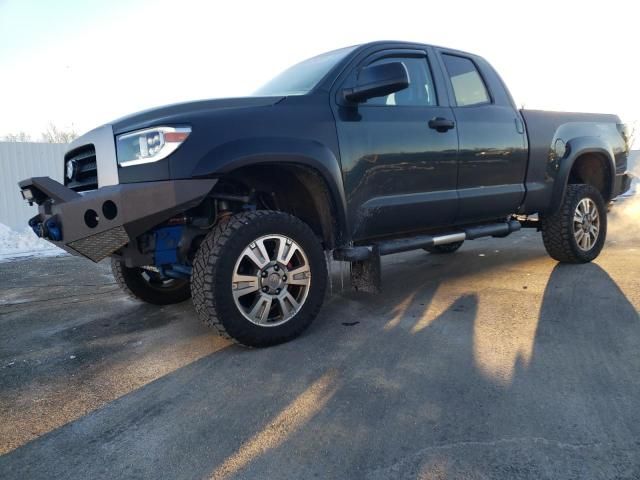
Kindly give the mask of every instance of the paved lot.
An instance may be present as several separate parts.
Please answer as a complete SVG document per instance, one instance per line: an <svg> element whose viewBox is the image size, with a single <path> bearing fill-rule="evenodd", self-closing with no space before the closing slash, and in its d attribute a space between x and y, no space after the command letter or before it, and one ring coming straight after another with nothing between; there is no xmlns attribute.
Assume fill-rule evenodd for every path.
<svg viewBox="0 0 640 480"><path fill-rule="evenodd" d="M384 263L385 291L379 297L340 291L338 272L334 267L333 294L312 327L296 342L264 350L251 350L229 345L199 324L189 303L161 308L132 302L117 290L106 264L96 265L70 257L25 260L0 265L0 454L0 479L75 478L352 478L587 479L640 477L640 244L631 239L611 243L595 264L561 267L545 255L539 235L526 231L502 240L478 240L447 257L414 252L387 258Z"/></svg>

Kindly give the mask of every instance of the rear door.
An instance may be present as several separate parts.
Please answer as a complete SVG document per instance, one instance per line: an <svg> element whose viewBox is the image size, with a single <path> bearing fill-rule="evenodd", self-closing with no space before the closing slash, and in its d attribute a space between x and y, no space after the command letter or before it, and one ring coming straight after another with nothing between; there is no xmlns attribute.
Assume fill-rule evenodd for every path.
<svg viewBox="0 0 640 480"><path fill-rule="evenodd" d="M449 224L454 220L457 209L457 154L458 140L451 109L447 103L443 77L430 66L432 62L427 51L395 49L375 52L357 64L339 88L337 98L336 121L349 219L355 240L414 231ZM357 105L341 105L339 91L354 84L361 69L367 66L386 62L403 62L409 74L409 87L397 93L372 99ZM432 119L452 122L450 127L435 129Z"/></svg>
<svg viewBox="0 0 640 480"><path fill-rule="evenodd" d="M456 223L465 223L499 218L515 212L523 200L525 191L524 182L527 164L527 144L522 121L501 81L493 69L483 59L439 49L440 59L446 79L458 131L459 140L457 189L459 198Z"/></svg>

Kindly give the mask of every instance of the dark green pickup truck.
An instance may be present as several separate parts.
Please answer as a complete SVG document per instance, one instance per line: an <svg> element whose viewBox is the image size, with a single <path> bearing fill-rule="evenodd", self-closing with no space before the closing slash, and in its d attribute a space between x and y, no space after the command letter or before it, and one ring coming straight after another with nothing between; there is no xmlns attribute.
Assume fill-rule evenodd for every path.
<svg viewBox="0 0 640 480"><path fill-rule="evenodd" d="M500 77L483 58L468 53L416 43L376 42L325 53L289 68L250 97L171 105L131 115L95 129L74 141L64 157L65 185L44 177L31 178L19 183L24 199L39 205L39 214L29 222L36 233L70 252L97 261L111 256L114 274L121 287L138 299L157 304L180 302L192 297L199 316L222 334L250 346L264 346L286 341L300 334L316 316L325 298L328 252L336 260L350 262L353 286L375 292L380 286L380 256L418 248L437 253L452 253L465 241L484 236L503 237L525 226L540 229L548 253L560 262L591 262L603 248L607 227L607 202L629 188L631 178L627 171L628 138L625 126L613 115L561 113L518 110Z"/></svg>

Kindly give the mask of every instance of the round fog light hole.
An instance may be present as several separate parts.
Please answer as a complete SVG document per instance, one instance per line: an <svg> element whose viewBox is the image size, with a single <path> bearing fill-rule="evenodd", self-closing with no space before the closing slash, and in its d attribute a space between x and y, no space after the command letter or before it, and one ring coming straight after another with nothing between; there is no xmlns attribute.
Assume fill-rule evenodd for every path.
<svg viewBox="0 0 640 480"><path fill-rule="evenodd" d="M104 217L109 220L113 220L117 215L118 211L116 204L112 201L108 200L103 203L102 210Z"/></svg>
<svg viewBox="0 0 640 480"><path fill-rule="evenodd" d="M90 228L94 228L98 225L99 219L98 215L94 210L90 209L85 212L84 217L85 224Z"/></svg>

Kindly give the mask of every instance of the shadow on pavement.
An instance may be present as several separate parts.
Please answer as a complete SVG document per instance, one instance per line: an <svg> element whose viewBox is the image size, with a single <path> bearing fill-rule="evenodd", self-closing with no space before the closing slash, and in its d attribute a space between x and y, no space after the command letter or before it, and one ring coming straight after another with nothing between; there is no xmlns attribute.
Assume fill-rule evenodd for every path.
<svg viewBox="0 0 640 480"><path fill-rule="evenodd" d="M0 458L0 478L381 478L635 478L640 472L639 343L638 313L608 274L596 264L554 267L547 281L539 311L514 312L512 317L531 319L529 344L510 352L508 344L496 341L494 356L486 344L501 334L492 327L494 308L498 327L504 322L510 294L505 292L502 305L486 304L487 293L474 281L508 264L510 269L540 261L540 251L526 250L485 261L474 251L463 251L444 266L434 255L386 267L384 296L371 297L349 294L332 299L309 332L294 342L260 351L231 347L191 363L135 391ZM358 319L356 327L340 326ZM514 364L499 368L506 359Z"/></svg>

